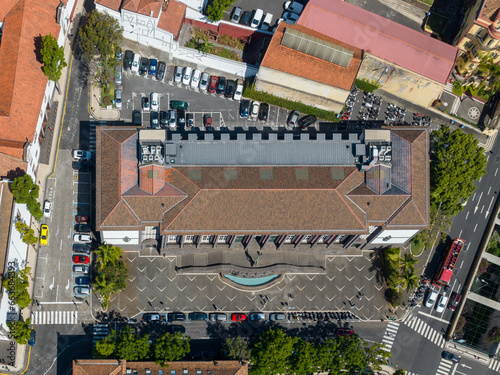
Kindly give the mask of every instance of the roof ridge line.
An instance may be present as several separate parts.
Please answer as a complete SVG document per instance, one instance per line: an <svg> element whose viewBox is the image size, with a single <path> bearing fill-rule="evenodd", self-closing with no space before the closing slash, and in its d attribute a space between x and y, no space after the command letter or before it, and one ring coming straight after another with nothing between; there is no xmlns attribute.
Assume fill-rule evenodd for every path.
<svg viewBox="0 0 500 375"><path fill-rule="evenodd" d="M191 199L185 206L185 207L181 209L181 210L171 221L168 226L167 226L163 229L166 230L179 216L190 204L196 197L201 191L201 188Z"/></svg>
<svg viewBox="0 0 500 375"><path fill-rule="evenodd" d="M358 217L347 203L343 198L341 194L336 190L338 189L334 189L337 194L339 197L344 203L347 207L352 213L354 216L365 230L367 229L365 225L360 221ZM366 214L367 213L360 209L366 216ZM358 207L360 206L355 205Z"/></svg>

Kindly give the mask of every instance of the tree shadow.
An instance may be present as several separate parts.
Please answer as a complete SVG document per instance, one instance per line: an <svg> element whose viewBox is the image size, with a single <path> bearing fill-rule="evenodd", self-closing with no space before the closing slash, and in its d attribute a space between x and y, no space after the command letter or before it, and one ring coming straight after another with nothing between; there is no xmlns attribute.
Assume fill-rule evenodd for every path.
<svg viewBox="0 0 500 375"><path fill-rule="evenodd" d="M41 53L42 43L42 37L43 36L39 35L35 37L34 38L34 51L33 51L35 54L37 62L43 64L43 58Z"/></svg>

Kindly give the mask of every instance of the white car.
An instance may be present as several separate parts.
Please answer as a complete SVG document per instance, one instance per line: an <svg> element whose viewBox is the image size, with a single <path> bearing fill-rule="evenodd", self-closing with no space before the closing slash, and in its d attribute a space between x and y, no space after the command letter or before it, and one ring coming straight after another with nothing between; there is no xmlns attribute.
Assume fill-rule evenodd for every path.
<svg viewBox="0 0 500 375"><path fill-rule="evenodd" d="M138 74L139 72L139 67L141 59L141 56L138 54L134 54L133 60L132 63L131 71L134 73Z"/></svg>
<svg viewBox="0 0 500 375"><path fill-rule="evenodd" d="M255 118L257 118L259 111L260 106L260 102L256 101L253 101L251 106L250 117Z"/></svg>
<svg viewBox="0 0 500 375"><path fill-rule="evenodd" d="M80 150L73 150L72 153L73 158L76 160L86 161L90 160L91 156L91 152L90 151Z"/></svg>
<svg viewBox="0 0 500 375"><path fill-rule="evenodd" d="M183 72L182 83L182 84L187 85L189 85L191 80L192 68L190 67L185 67Z"/></svg>
<svg viewBox="0 0 500 375"><path fill-rule="evenodd" d="M45 200L44 202L43 211L43 215L47 217L50 217L51 215L51 209L52 205L50 201L49 200Z"/></svg>
<svg viewBox="0 0 500 375"><path fill-rule="evenodd" d="M234 91L233 99L237 101L241 100L243 91L243 85L239 82L241 81L237 81L236 86L235 93Z"/></svg>
<svg viewBox="0 0 500 375"><path fill-rule="evenodd" d="M150 101L151 111L158 111L159 109L159 94L154 92L150 94Z"/></svg>
<svg viewBox="0 0 500 375"><path fill-rule="evenodd" d="M182 80L182 71L183 71L182 67L178 66L176 66L174 74L174 82L176 83L180 83Z"/></svg>
<svg viewBox="0 0 500 375"><path fill-rule="evenodd" d="M443 312L447 305L448 301L448 297L442 294L436 306L436 312L440 313Z"/></svg>
<svg viewBox="0 0 500 375"><path fill-rule="evenodd" d="M78 234L74 234L73 238L73 242L78 243L90 243L92 242L92 238L90 234L84 234L80 233Z"/></svg>
<svg viewBox="0 0 500 375"><path fill-rule="evenodd" d="M192 74L191 83L191 87L194 88L198 88L198 87L200 83L201 72L198 70L194 70Z"/></svg>
<svg viewBox="0 0 500 375"><path fill-rule="evenodd" d="M299 15L302 11L304 7L304 5L300 3L293 1L287 1L284 5L285 10L292 12Z"/></svg>
<svg viewBox="0 0 500 375"><path fill-rule="evenodd" d="M265 16L261 26L261 30L267 31L270 29L270 25L271 25L273 19L273 15L271 13L267 13L266 16Z"/></svg>
<svg viewBox="0 0 500 375"><path fill-rule="evenodd" d="M257 9L253 12L253 16L251 21L250 26L254 28L258 28L261 22L263 16L263 12L261 9Z"/></svg>
<svg viewBox="0 0 500 375"><path fill-rule="evenodd" d="M205 91L207 90L210 78L210 76L208 73L204 72L205 73L202 73L200 82L200 86L199 86L201 91Z"/></svg>
<svg viewBox="0 0 500 375"><path fill-rule="evenodd" d="M437 291L434 291L434 290L430 292L425 303L425 306L428 307L432 307L434 304L436 300L438 295Z"/></svg>
<svg viewBox="0 0 500 375"><path fill-rule="evenodd" d="M89 287L81 286L75 286L73 290L76 297L77 296L86 296L90 295L90 291L91 292Z"/></svg>
<svg viewBox="0 0 500 375"><path fill-rule="evenodd" d="M122 109L122 91L120 88L119 90L115 90L115 107L118 109Z"/></svg>

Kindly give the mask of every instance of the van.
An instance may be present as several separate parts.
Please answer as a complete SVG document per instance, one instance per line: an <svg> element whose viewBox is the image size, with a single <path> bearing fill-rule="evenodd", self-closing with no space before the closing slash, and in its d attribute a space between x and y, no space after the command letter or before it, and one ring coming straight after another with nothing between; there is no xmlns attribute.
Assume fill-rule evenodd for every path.
<svg viewBox="0 0 500 375"><path fill-rule="evenodd" d="M158 111L159 109L159 94L154 92L150 95L151 106L151 110L154 111Z"/></svg>
<svg viewBox="0 0 500 375"><path fill-rule="evenodd" d="M115 90L115 105L117 109L121 109L122 107L122 90Z"/></svg>
<svg viewBox="0 0 500 375"><path fill-rule="evenodd" d="M259 25L262 19L263 15L263 11L260 9L256 9L255 11L254 9L252 20L250 26L254 28L257 28Z"/></svg>
<svg viewBox="0 0 500 375"><path fill-rule="evenodd" d="M262 30L266 31L270 29L270 25L271 25L273 19L273 15L271 13L267 13L266 16L265 16L261 26L261 30Z"/></svg>
<svg viewBox="0 0 500 375"><path fill-rule="evenodd" d="M139 65L141 60L141 56L140 55L136 53L133 58L132 63L131 71L134 73L138 74L139 70Z"/></svg>

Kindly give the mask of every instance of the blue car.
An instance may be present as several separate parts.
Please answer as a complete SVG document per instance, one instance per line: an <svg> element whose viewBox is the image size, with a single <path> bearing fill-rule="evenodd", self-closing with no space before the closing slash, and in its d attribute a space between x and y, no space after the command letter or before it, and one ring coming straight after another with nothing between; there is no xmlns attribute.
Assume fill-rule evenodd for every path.
<svg viewBox="0 0 500 375"><path fill-rule="evenodd" d="M250 101L248 100L242 100L240 104L240 115L243 119L244 118L248 117L249 109L250 105Z"/></svg>
<svg viewBox="0 0 500 375"><path fill-rule="evenodd" d="M150 60L149 71L149 75L154 76L155 76L156 72L157 65L157 61L156 59L152 59Z"/></svg>
<svg viewBox="0 0 500 375"><path fill-rule="evenodd" d="M75 281L77 285L89 285L90 283L90 279L91 278L83 276L85 277L77 277L76 276Z"/></svg>

